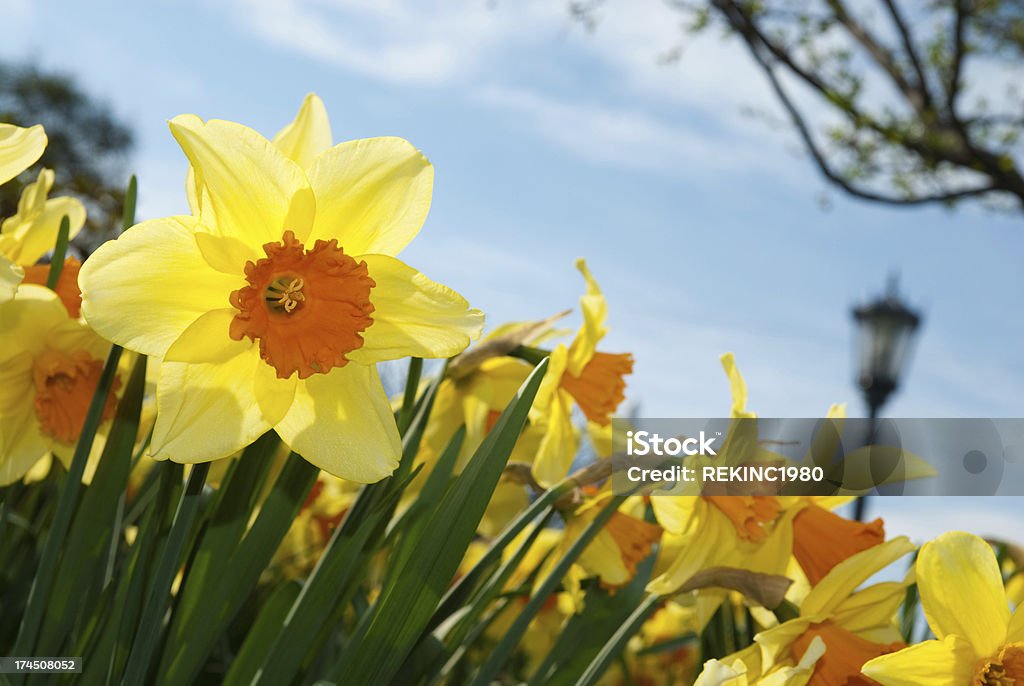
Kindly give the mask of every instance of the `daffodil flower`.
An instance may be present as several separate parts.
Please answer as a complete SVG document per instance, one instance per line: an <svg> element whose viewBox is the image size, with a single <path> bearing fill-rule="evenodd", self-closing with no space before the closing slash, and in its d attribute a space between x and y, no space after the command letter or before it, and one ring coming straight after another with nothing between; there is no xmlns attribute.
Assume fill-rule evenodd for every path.
<svg viewBox="0 0 1024 686"><path fill-rule="evenodd" d="M883 686L1017 686L1024 683L1024 612L1019 605L1012 615L997 561L989 544L975 535L955 531L946 533L923 546L916 562L917 582L922 606L929 625L936 638L872 660L863 666L863 673Z"/></svg>
<svg viewBox="0 0 1024 686"><path fill-rule="evenodd" d="M40 158L48 142L42 126L38 125L28 128L24 128L5 123L0 123L0 186L15 177ZM24 270L13 260L0 252L0 303L12 299L24 277Z"/></svg>
<svg viewBox="0 0 1024 686"><path fill-rule="evenodd" d="M3 220L0 230L0 254L24 268L24 283L46 285L51 265L37 263L45 254L54 248L62 218L67 217L69 221L69 240L74 238L83 227L86 219L86 209L79 199L68 197L48 198L56 177L51 169L42 169L35 182L26 185L19 200L17 214ZM77 283L77 279L81 263L73 256L67 257L55 288L70 316L77 318L80 312L81 298Z"/></svg>
<svg viewBox="0 0 1024 686"><path fill-rule="evenodd" d="M825 642L819 637L815 637L796 664L777 664L766 673L761 673L759 649L756 645L744 652L743 656L721 661L712 659L706 662L693 686L805 686L811 680L816 664L825 653ZM750 667L750 662L756 666Z"/></svg>
<svg viewBox="0 0 1024 686"><path fill-rule="evenodd" d="M579 299L584 322L577 335L568 347L559 344L551 353L548 370L538 392L531 415L532 419L544 427L544 434L534 464L534 476L542 485L551 485L566 475L577 452L578 440L572 421L572 405L577 404L587 419L592 438L597 438L599 453L606 452L610 446L611 416L624 399L625 383L624 377L632 372L633 358L630 353L614 354L597 351L597 345L606 334L607 302L583 259L577 259L576 266L586 281L586 293Z"/></svg>
<svg viewBox="0 0 1024 686"><path fill-rule="evenodd" d="M38 462L52 452L67 465L80 434L110 346L79 320L70 318L56 294L43 287L26 283L12 301L0 304L0 316L6 328L0 342L0 486L19 480ZM102 422L113 417L117 381L103 409Z"/></svg>
<svg viewBox="0 0 1024 686"><path fill-rule="evenodd" d="M813 670L807 683L823 686L866 683L860 675L861 666L870 659L903 648L902 638L894 625L895 612L904 599L908 582L882 582L861 588L866 581L878 572L914 550L914 546L903 536L853 555L835 567L801 602L799 616L758 633L755 639L757 645L720 661L727 666L734 666L737 660L744 662L743 674L748 683L763 683L758 679L770 675L781 666L806 665L808 653L813 656ZM745 683L739 682L698 680L698 683ZM815 647L819 640L824 647L824 652Z"/></svg>
<svg viewBox="0 0 1024 686"><path fill-rule="evenodd" d="M429 209L433 178L432 167L419 151L399 137L350 141L327 149L322 129L301 124L315 100L310 98L297 120L272 143L244 125L183 114L170 122L171 131L191 163L193 214L142 222L99 248L80 270L84 316L101 335L131 350L162 359L157 389L157 417L150 450L155 458L191 463L227 457L272 428L297 453L331 474L363 483L375 482L394 472L401 446L392 411L374 363L409 356L432 358L456 355L479 335L484 317L453 290L432 281L395 257L417 234Z"/></svg>
<svg viewBox="0 0 1024 686"><path fill-rule="evenodd" d="M616 588L628 584L636 576L638 564L649 556L662 534L662 526L643 520L644 503L642 498L636 496L627 499L611 516L585 549L564 579L564 584L577 609L582 609L583 594L579 583L585 578L596 577L605 587ZM585 492L582 504L562 513L565 522L554 553L548 557L537 578L538 584L544 579L592 523L613 496L609 483L599 491Z"/></svg>
<svg viewBox="0 0 1024 686"><path fill-rule="evenodd" d="M706 489L702 495L655 496L651 499L656 518L666 531L655 579L648 586L649 591L661 594L673 594L698 571L714 567L733 567L766 574L784 574L787 570L794 555L811 585L817 584L839 563L857 553L880 544L885 538L883 520L864 523L847 520L830 511L851 500L850 496L804 497L760 495L717 495ZM747 407L748 393L746 383L730 352L721 356L721 363L729 381L732 397L731 418L739 420L740 431L731 430L718 459L730 459L736 462L769 460L782 457L758 446L755 422L744 421L758 416ZM698 628L704 626L725 597L725 591L705 590L697 591L694 598ZM828 413L829 418L838 418L843 412L842 406L833 406Z"/></svg>

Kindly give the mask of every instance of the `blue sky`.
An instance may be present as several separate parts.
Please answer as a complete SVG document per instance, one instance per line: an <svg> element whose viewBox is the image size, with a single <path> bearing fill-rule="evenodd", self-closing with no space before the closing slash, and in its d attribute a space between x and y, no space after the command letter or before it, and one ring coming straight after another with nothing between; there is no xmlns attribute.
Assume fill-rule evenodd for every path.
<svg viewBox="0 0 1024 686"><path fill-rule="evenodd" d="M660 66L657 58L680 43L679 20L660 0L610 2L593 34L569 19L563 2L242 0L66 3L53 0L0 0L5 27L0 58L29 59L72 73L136 129L141 216L154 217L185 211L184 159L167 130L166 119L183 112L242 121L270 136L291 118L306 92L315 91L326 101L337 140L376 135L403 135L424 151L436 166L435 202L424 230L402 258L436 280L451 285L488 313L489 322L540 318L576 304L582 285L572 261L585 255L608 297L611 330L605 349L634 352L637 362L629 396L645 416L715 416L727 411L730 397L717 355L733 350L750 388L750 406L764 416L816 416L835 401L848 401L851 415L863 412L853 385L850 304L879 292L890 269L900 269L903 291L924 310L926 320L904 389L885 410L892 416L1019 416L1024 382L1020 296L1024 289L1024 217L995 214L980 208L898 210L850 201L828 190L804 159L793 136L743 114L744 108L775 109L766 87L739 47L712 35L686 42L680 63Z"/></svg>

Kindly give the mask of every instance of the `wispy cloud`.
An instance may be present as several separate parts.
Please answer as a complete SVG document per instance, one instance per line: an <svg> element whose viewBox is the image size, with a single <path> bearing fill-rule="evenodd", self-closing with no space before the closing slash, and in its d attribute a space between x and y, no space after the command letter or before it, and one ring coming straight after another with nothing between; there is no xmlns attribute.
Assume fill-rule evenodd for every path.
<svg viewBox="0 0 1024 686"><path fill-rule="evenodd" d="M388 82L437 86L465 78L485 67L491 54L516 42L517 29L524 29L540 13L551 16L557 11L548 4L531 3L518 15L493 11L485 4L446 1L420 2L409 0L330 2L323 0L230 0L226 5L234 21L257 36L274 44L360 75Z"/></svg>
<svg viewBox="0 0 1024 686"><path fill-rule="evenodd" d="M326 0L222 0L230 21L262 40L345 71L384 82L440 89L457 99L470 98L475 104L498 110L515 128L553 143L585 161L627 169L651 170L674 176L697 178L709 171L764 170L787 176L802 170L782 149L782 139L766 135L742 114L743 105L771 102L762 79L740 52L717 37L688 38L679 27L680 15L658 0L608 4L602 11L597 30L591 33L570 18L561 4L533 0L507 5L436 0L426 3L409 0L330 2ZM575 88L570 95L549 84L574 80L574 61L587 62L587 89ZM671 66L658 66L658 55L685 42L682 61Z"/></svg>

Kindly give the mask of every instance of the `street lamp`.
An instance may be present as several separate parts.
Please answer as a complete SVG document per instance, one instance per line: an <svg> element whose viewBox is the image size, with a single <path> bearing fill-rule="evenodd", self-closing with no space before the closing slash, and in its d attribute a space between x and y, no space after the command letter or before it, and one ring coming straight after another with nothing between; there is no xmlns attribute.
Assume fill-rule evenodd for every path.
<svg viewBox="0 0 1024 686"><path fill-rule="evenodd" d="M852 313L857 326L858 366L857 382L863 391L869 414L867 445L873 444L876 440L878 414L881 407L898 386L914 336L922 321L921 315L908 307L899 299L897 278L895 274L890 276L885 294L873 301L853 308ZM866 506L866 497L857 498L854 517L859 521L864 521Z"/></svg>
<svg viewBox="0 0 1024 686"><path fill-rule="evenodd" d="M873 428L880 409L891 393L897 389L914 335L921 323L921 316L900 300L897 287L897 279L894 274L889 280L885 295L865 305L855 307L852 311L858 330L858 384L863 390Z"/></svg>

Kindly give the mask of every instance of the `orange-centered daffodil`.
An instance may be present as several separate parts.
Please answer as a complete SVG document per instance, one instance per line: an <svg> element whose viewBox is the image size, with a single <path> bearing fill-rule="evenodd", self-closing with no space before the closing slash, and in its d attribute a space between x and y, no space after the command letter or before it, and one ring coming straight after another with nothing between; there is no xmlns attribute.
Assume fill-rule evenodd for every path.
<svg viewBox="0 0 1024 686"><path fill-rule="evenodd" d="M568 347L560 343L550 354L549 366L533 407L531 418L545 429L533 467L534 477L543 485L553 484L566 475L576 454L578 442L571 415L573 402L578 405L586 418L597 452L603 456L610 452L611 438L611 416L625 398L625 376L633 372L633 356L629 353L612 354L597 351L597 345L606 334L607 302L583 259L577 259L576 266L586 281L586 292L580 299L583 323L575 338Z"/></svg>
<svg viewBox="0 0 1024 686"><path fill-rule="evenodd" d="M100 248L80 269L84 316L100 334L130 349L163 359L157 389L157 417L150 450L155 458L195 463L229 456L272 427L291 448L330 474L368 484L388 476L397 465L401 445L392 412L374 363L409 356L435 358L456 355L479 335L484 316L459 296L394 257L417 235L429 209L433 178L432 166L418 150L399 137L357 140L330 147L330 131L321 101L310 95L296 119L271 142L241 124L182 115L170 121L171 131L191 163L188 191L193 214L143 222Z"/></svg>
<svg viewBox="0 0 1024 686"><path fill-rule="evenodd" d="M872 660L863 666L863 673L884 686L1021 686L1024 682L1024 611L1019 607L1011 614L998 563L990 545L976 536L962 532L948 532L923 546L916 562L917 583L924 613L936 638Z"/></svg>
<svg viewBox="0 0 1024 686"><path fill-rule="evenodd" d="M79 320L71 319L55 293L38 285L24 284L12 301L0 304L0 318L5 328L0 344L0 486L19 480L40 460L52 453L67 464L80 434L110 346ZM113 416L116 400L113 392L121 383L117 380L101 415L104 422Z"/></svg>

